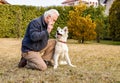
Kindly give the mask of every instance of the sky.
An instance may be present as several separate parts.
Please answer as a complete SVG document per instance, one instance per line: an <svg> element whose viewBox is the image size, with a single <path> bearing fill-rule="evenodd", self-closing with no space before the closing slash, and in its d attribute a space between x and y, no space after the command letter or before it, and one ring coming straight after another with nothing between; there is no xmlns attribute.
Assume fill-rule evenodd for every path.
<svg viewBox="0 0 120 83"><path fill-rule="evenodd" d="M42 7L49 6L54 6L63 5L61 3L66 0L6 0L7 2L13 5L26 5L39 6L44 6Z"/></svg>

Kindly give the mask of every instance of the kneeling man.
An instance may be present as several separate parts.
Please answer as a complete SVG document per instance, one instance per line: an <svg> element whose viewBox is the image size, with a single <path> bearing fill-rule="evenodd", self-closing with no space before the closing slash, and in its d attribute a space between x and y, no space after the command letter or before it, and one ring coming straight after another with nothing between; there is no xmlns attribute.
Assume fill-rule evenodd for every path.
<svg viewBox="0 0 120 83"><path fill-rule="evenodd" d="M30 22L26 30L25 36L24 37L22 41L22 45L21 50L22 50L21 59L18 65L18 67L21 67L19 68L26 66L28 68L36 69L41 70L45 70L47 69L47 65L50 64L50 61L53 57L54 50L56 42L54 41L56 40L49 39L49 35L51 31L53 28L54 24L56 21L59 15L58 11L55 9L51 9L47 11L45 11L45 13L43 15L38 18L35 19ZM43 54L41 53L42 51L43 53Z"/></svg>

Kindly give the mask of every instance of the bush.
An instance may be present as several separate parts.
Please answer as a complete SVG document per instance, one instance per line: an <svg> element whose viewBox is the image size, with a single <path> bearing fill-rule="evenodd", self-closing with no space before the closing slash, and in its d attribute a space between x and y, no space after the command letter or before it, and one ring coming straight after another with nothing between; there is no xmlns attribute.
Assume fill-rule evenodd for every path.
<svg viewBox="0 0 120 83"><path fill-rule="evenodd" d="M92 23L92 19L91 19L89 14L85 16L83 16L84 13L82 12L86 10L86 6L82 4L79 5L74 7L74 10L72 10L69 12L69 16L68 25L69 31L72 36L72 38L78 40L79 43L84 43L85 40L90 40L95 39L96 35L95 29L96 25L93 21Z"/></svg>

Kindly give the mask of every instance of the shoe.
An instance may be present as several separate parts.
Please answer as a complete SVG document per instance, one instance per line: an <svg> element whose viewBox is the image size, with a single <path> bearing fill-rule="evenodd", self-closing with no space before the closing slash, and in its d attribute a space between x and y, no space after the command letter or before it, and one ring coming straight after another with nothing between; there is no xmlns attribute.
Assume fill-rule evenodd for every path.
<svg viewBox="0 0 120 83"><path fill-rule="evenodd" d="M50 61L43 60L45 61L43 62L45 62L47 66L53 66L52 62Z"/></svg>
<svg viewBox="0 0 120 83"><path fill-rule="evenodd" d="M27 60L26 59L22 57L18 65L19 69L20 68L24 67L27 63Z"/></svg>
<svg viewBox="0 0 120 83"><path fill-rule="evenodd" d="M30 69L35 69L36 68L34 63L30 61L27 61L27 66L26 64L25 68Z"/></svg>

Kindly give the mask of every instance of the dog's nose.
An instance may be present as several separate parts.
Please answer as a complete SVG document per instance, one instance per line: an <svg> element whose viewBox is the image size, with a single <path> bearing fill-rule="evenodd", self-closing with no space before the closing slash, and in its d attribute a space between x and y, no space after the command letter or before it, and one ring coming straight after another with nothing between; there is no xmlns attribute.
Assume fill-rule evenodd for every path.
<svg viewBox="0 0 120 83"><path fill-rule="evenodd" d="M56 32L59 33L59 31Z"/></svg>

